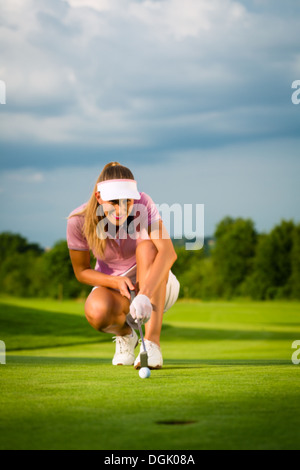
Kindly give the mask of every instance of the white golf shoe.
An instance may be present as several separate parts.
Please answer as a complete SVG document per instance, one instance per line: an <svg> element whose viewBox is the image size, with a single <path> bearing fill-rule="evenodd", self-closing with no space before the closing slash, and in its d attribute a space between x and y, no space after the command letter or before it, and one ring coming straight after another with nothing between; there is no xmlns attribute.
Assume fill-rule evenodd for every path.
<svg viewBox="0 0 300 470"><path fill-rule="evenodd" d="M148 367L151 369L161 369L163 365L163 359L160 347L155 343L148 340L145 340L145 346L147 351L148 357ZM140 358L140 354L139 354L134 363L134 365L135 369L139 369L141 367ZM145 351L144 350L142 342L141 345L140 352L141 352Z"/></svg>
<svg viewBox="0 0 300 470"><path fill-rule="evenodd" d="M117 336L113 338L116 343L116 349L114 357L112 363L114 365L126 365L131 366L134 364L135 356L134 351L138 343L138 337L135 331L132 329L132 334L124 336Z"/></svg>

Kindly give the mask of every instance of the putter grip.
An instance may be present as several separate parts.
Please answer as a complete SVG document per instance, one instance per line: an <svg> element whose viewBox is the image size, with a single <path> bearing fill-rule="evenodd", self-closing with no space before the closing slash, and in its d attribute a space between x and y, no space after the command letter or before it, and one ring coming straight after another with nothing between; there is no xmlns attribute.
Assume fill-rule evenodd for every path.
<svg viewBox="0 0 300 470"><path fill-rule="evenodd" d="M141 352L140 355L140 360L141 368L146 367L148 367L148 356L146 352Z"/></svg>

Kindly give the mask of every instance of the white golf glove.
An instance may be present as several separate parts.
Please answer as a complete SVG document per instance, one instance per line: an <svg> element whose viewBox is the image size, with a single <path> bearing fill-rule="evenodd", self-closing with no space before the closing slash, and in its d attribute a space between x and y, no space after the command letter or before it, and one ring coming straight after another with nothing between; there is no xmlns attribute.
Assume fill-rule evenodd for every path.
<svg viewBox="0 0 300 470"><path fill-rule="evenodd" d="M130 313L135 322L145 323L150 319L153 308L149 298L146 296L142 294L138 294L134 299L130 306Z"/></svg>

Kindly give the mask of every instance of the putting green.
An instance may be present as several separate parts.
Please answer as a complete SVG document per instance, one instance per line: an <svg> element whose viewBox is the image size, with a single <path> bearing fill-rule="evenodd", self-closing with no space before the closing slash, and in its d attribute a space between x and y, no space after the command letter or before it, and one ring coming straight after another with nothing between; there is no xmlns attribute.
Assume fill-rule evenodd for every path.
<svg viewBox="0 0 300 470"><path fill-rule="evenodd" d="M159 371L153 371L149 380L141 380L133 367L112 367L111 360L115 350L110 335L97 334L87 323L83 316L83 303L0 298L0 339L7 344L7 365L0 365L0 449L79 449L132 450L140 449L159 450L226 449L300 449L298 433L300 421L299 399L300 393L300 367L292 364L292 343L300 338L300 304L291 302L258 303L242 301L236 302L179 302L166 314L162 335L162 348L166 365Z"/></svg>

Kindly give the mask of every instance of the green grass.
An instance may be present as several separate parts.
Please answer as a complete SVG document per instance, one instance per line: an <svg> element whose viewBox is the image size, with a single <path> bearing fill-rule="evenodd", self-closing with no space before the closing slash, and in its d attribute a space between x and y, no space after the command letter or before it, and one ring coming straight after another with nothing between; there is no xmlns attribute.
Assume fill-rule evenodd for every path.
<svg viewBox="0 0 300 470"><path fill-rule="evenodd" d="M179 302L166 314L162 335L162 348L166 366L160 371L153 371L150 380L141 380L133 367L112 367L111 360L115 350L110 335L98 334L87 323L84 317L82 303L4 298L0 298L0 340L5 341L7 349L7 365L0 365L0 449L26 449L183 450L206 449L300 449L298 434L300 422L300 367L292 364L292 343L300 338L300 303L274 302L270 303L238 302ZM186 425L165 425L159 421L194 421Z"/></svg>

